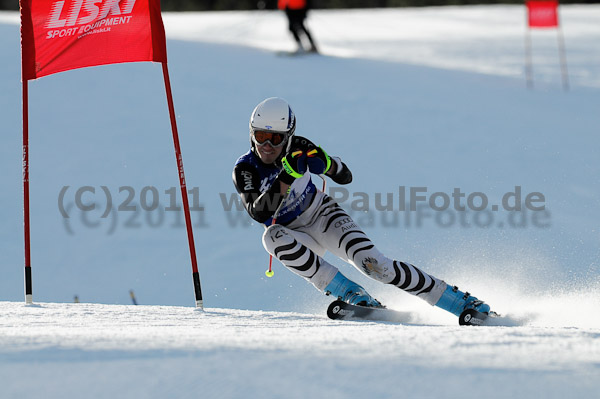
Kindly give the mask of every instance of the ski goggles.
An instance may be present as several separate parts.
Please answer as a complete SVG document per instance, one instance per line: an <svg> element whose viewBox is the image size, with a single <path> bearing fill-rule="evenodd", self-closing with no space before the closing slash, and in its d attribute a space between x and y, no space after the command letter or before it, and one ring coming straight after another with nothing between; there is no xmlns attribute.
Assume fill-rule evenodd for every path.
<svg viewBox="0 0 600 399"><path fill-rule="evenodd" d="M272 147L280 147L284 145L287 138L287 134L269 131L259 130L255 130L252 136L253 140L257 145L261 146L269 142Z"/></svg>

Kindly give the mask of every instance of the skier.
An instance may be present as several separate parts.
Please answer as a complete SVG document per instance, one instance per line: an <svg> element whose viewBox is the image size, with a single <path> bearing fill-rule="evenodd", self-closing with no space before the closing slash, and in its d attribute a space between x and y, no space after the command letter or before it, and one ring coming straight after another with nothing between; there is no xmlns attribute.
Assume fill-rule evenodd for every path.
<svg viewBox="0 0 600 399"><path fill-rule="evenodd" d="M298 46L298 53L303 53L305 49L302 43L302 36L305 36L308 40L310 44L310 48L306 51L314 53L318 53L317 48L311 34L305 26L304 21L306 18L309 6L308 3L309 0L278 0L278 9L285 11L289 24L289 29L293 36Z"/></svg>
<svg viewBox="0 0 600 399"><path fill-rule="evenodd" d="M295 135L296 117L289 105L284 99L272 97L259 103L251 114L249 125L251 149L237 160L233 172L233 182L250 216L267 227L262 238L264 248L290 270L310 282L320 291L354 305L377 307L383 306L359 285L345 277L339 270L322 258L327 250L355 267L372 279L395 286L459 317L464 310L471 309L487 314L491 309L487 304L406 262L390 259L381 253L347 213L329 196L316 188L310 177L310 173L328 176L336 183L344 185L352 182L352 174L347 166L339 157L331 156L306 138Z"/></svg>

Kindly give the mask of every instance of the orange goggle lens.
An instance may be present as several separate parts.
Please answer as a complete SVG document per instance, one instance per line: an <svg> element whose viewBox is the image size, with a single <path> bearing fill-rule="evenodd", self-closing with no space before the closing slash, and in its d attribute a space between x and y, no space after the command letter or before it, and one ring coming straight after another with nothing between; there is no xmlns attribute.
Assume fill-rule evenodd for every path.
<svg viewBox="0 0 600 399"><path fill-rule="evenodd" d="M282 146L284 142L287 135L280 133L271 132L267 131L257 130L254 133L254 140L257 144L262 145L268 142L273 146L276 147Z"/></svg>

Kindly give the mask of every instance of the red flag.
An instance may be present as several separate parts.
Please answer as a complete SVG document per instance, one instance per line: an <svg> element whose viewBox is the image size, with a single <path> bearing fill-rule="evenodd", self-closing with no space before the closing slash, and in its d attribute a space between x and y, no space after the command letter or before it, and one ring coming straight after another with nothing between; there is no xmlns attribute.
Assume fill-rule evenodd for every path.
<svg viewBox="0 0 600 399"><path fill-rule="evenodd" d="M530 1L526 1L526 5L528 10L528 21L529 27L540 28L544 28L557 27L559 23L558 20L558 0L532 0Z"/></svg>
<svg viewBox="0 0 600 399"><path fill-rule="evenodd" d="M78 68L107 64L142 61L166 62L166 40L160 10L160 0L20 0L21 10L22 64L22 80L29 80L55 73Z"/></svg>

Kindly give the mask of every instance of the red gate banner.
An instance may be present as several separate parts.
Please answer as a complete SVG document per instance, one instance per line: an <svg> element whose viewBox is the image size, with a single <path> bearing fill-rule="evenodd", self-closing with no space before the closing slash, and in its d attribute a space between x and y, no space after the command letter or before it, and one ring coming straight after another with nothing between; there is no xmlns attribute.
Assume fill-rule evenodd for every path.
<svg viewBox="0 0 600 399"><path fill-rule="evenodd" d="M526 1L526 5L528 10L528 24L530 28L547 28L558 27L559 23L558 18L558 0L532 0L530 1Z"/></svg>
<svg viewBox="0 0 600 399"><path fill-rule="evenodd" d="M165 34L160 11L160 0L21 0L21 24L23 80L30 80L55 73L84 67L126 62L151 61L167 63Z"/></svg>

